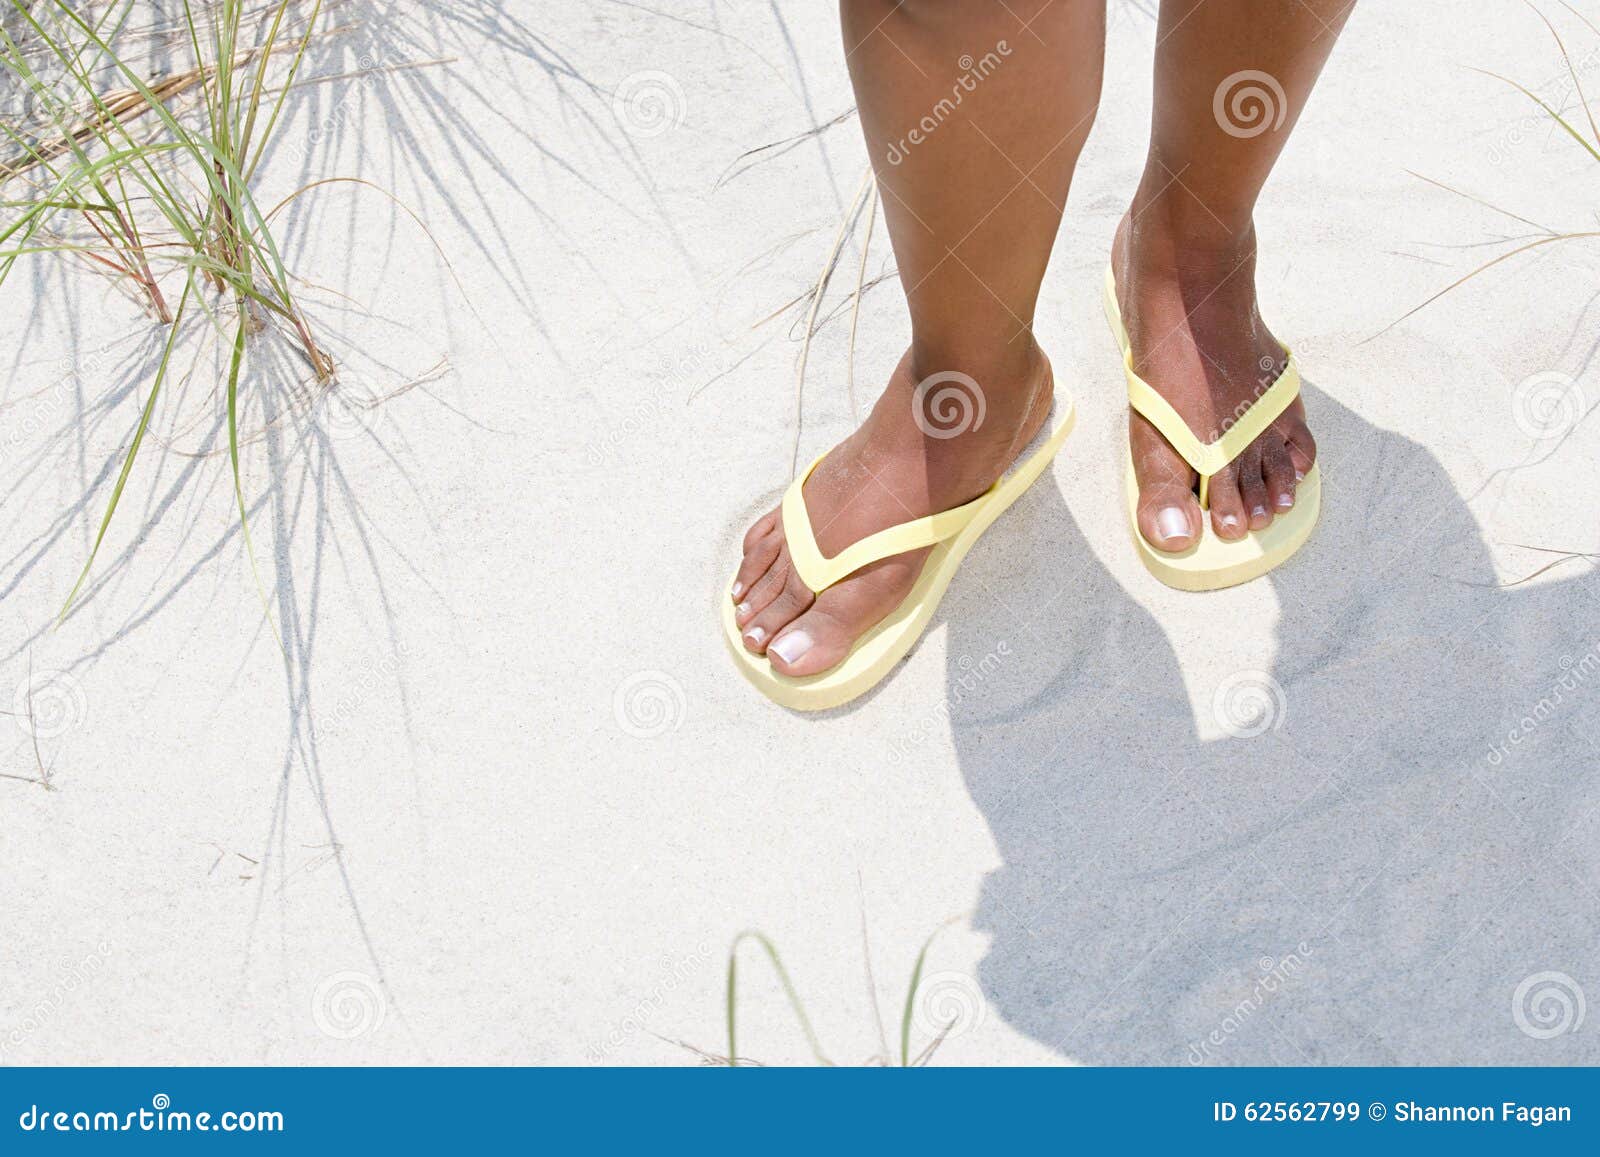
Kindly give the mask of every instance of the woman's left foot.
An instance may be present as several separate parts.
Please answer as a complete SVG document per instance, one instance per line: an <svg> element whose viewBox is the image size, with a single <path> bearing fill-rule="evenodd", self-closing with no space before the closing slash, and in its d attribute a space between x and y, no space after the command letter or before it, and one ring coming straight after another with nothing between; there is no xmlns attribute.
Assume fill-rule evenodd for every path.
<svg viewBox="0 0 1600 1157"><path fill-rule="evenodd" d="M1288 356L1260 319L1255 292L1255 234L1200 244L1169 225L1158 206L1130 213L1119 226L1113 251L1113 266L1121 311L1133 352L1133 370L1161 394L1202 441L1214 441L1256 401L1281 374ZM1207 516L1220 540L1237 541L1293 508L1297 485L1315 461L1316 446L1306 422L1303 402L1299 398L1209 484L1208 511L1202 511L1195 493L1197 474L1147 419L1130 412L1130 444L1139 491L1138 526L1145 539L1159 550L1176 554L1198 543Z"/></svg>

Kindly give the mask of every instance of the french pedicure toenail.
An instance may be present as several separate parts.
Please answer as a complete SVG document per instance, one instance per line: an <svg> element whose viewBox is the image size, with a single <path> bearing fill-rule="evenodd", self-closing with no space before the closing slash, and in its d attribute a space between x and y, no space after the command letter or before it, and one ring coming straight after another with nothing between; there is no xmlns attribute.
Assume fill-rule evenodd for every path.
<svg viewBox="0 0 1600 1157"><path fill-rule="evenodd" d="M766 639L767 633L765 629L758 626L753 627L744 634L744 638L752 644L758 646Z"/></svg>
<svg viewBox="0 0 1600 1157"><path fill-rule="evenodd" d="M736 600L744 592L744 586L742 582L736 582L732 588L731 594ZM741 608L743 606L748 604L741 604Z"/></svg>
<svg viewBox="0 0 1600 1157"><path fill-rule="evenodd" d="M736 605L736 614L741 616L748 613L750 609L750 605L749 602L743 602Z"/></svg>
<svg viewBox="0 0 1600 1157"><path fill-rule="evenodd" d="M1164 541L1170 541L1187 537L1190 533L1188 519L1182 510L1176 507L1169 507L1160 511L1157 518L1157 531Z"/></svg>
<svg viewBox="0 0 1600 1157"><path fill-rule="evenodd" d="M1293 495L1286 493L1277 495L1276 502L1277 507L1281 510L1289 510L1293 505Z"/></svg>
<svg viewBox="0 0 1600 1157"><path fill-rule="evenodd" d="M1252 516L1265 516L1269 513L1267 509L1264 505L1257 505L1252 508Z"/></svg>
<svg viewBox="0 0 1600 1157"><path fill-rule="evenodd" d="M1238 518L1231 514L1222 516L1221 521L1222 526L1230 530L1235 529L1240 525Z"/></svg>
<svg viewBox="0 0 1600 1157"><path fill-rule="evenodd" d="M769 647L769 651L776 654L787 664L793 664L809 651L813 642L804 630L795 630L783 635Z"/></svg>

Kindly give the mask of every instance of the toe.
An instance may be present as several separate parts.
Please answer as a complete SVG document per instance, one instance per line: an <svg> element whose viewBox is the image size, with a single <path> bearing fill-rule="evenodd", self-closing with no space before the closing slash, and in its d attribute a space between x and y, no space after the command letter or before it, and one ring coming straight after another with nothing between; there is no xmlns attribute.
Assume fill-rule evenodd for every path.
<svg viewBox="0 0 1600 1157"><path fill-rule="evenodd" d="M1292 440L1286 444L1294 476L1297 482L1303 479L1309 472L1315 460L1314 450L1308 453L1299 442Z"/></svg>
<svg viewBox="0 0 1600 1157"><path fill-rule="evenodd" d="M749 529L744 537L743 550L748 554L756 544L766 538L779 529L779 510L775 509L756 521Z"/></svg>
<svg viewBox="0 0 1600 1157"><path fill-rule="evenodd" d="M1225 541L1236 541L1242 539L1248 530L1245 508L1238 481L1239 465L1236 461L1211 478L1208 489L1208 500L1213 527L1218 537Z"/></svg>
<svg viewBox="0 0 1600 1157"><path fill-rule="evenodd" d="M746 626L782 594L793 569L785 545L780 542L776 556L770 566L754 582L743 598L735 607L735 620L742 629Z"/></svg>
<svg viewBox="0 0 1600 1157"><path fill-rule="evenodd" d="M1261 446L1259 440L1236 459L1238 485L1250 530L1259 532L1271 524L1272 511L1263 474Z"/></svg>
<svg viewBox="0 0 1600 1157"><path fill-rule="evenodd" d="M742 560L730 593L735 602L743 602L743 596L753 589L758 580L769 571L779 555L784 543L781 532L772 524L764 535L747 534Z"/></svg>
<svg viewBox="0 0 1600 1157"><path fill-rule="evenodd" d="M1194 493L1187 485L1169 480L1152 483L1142 489L1138 511L1138 523L1141 534L1153 547L1166 552L1180 552L1193 546L1199 537L1203 516Z"/></svg>
<svg viewBox="0 0 1600 1157"><path fill-rule="evenodd" d="M1176 553L1188 549L1198 540L1203 523L1203 515L1193 492L1194 476L1187 464L1141 415L1134 414L1130 420L1130 446L1133 452L1135 476L1140 493L1137 517L1140 532L1148 543L1160 550Z"/></svg>
<svg viewBox="0 0 1600 1157"><path fill-rule="evenodd" d="M798 618L770 644L766 654L770 664L782 674L797 677L819 674L838 664L849 652L853 639L846 625L834 619L828 611L814 608Z"/></svg>
<svg viewBox="0 0 1600 1157"><path fill-rule="evenodd" d="M744 627L742 636L746 649L756 654L766 654L769 646L782 630L811 606L815 597L790 567L785 583L777 595Z"/></svg>
<svg viewBox="0 0 1600 1157"><path fill-rule="evenodd" d="M817 604L781 632L766 650L766 660L783 675L820 675L830 667L836 667L850 652L851 646L864 628L859 626L847 610L843 616L835 600L829 600L833 605L823 605L820 598Z"/></svg>
<svg viewBox="0 0 1600 1157"><path fill-rule="evenodd" d="M1291 461L1296 472L1297 480L1309 472L1316 459L1317 449L1315 440L1307 424L1303 398L1297 397L1278 424L1287 442Z"/></svg>
<svg viewBox="0 0 1600 1157"><path fill-rule="evenodd" d="M927 551L920 551L876 563L846 581L819 594L807 610L774 636L765 652L773 668L783 674L796 677L820 674L835 666L849 654L854 643L900 604L921 570Z"/></svg>
<svg viewBox="0 0 1600 1157"><path fill-rule="evenodd" d="M1293 507L1296 480L1295 469L1290 456L1288 444L1269 432L1263 439L1267 444L1263 450L1262 474L1269 503L1274 513L1283 513Z"/></svg>

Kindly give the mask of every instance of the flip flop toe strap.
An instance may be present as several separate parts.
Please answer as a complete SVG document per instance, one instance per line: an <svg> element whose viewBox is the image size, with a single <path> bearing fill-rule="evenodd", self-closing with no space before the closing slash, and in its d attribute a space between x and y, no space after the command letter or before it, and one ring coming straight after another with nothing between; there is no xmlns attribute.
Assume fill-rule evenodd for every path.
<svg viewBox="0 0 1600 1157"><path fill-rule="evenodd" d="M791 561L797 574L813 593L820 593L862 568L884 558L935 545L954 536L967 526L990 497L992 490L959 507L892 526L861 539L831 558L823 555L817 544L803 495L803 485L822 458L818 457L791 485L785 495L782 506L784 533Z"/></svg>
<svg viewBox="0 0 1600 1157"><path fill-rule="evenodd" d="M1292 352L1286 349L1286 364L1280 375L1250 403L1224 422L1223 435L1211 442L1202 442L1167 400L1135 372L1125 324L1121 318L1113 268L1108 266L1103 286L1108 313L1114 319L1132 408L1149 420L1200 477L1201 503L1206 506L1209 479L1231 463L1291 405L1300 392L1300 373Z"/></svg>
<svg viewBox="0 0 1600 1157"><path fill-rule="evenodd" d="M1170 444L1201 477L1203 496L1207 481L1230 463L1264 432L1293 402L1300 392L1300 374L1291 351L1282 372L1252 403L1225 421L1223 435L1211 442L1202 442L1172 406L1153 387L1133 371L1131 352L1124 352L1124 366L1132 408L1150 421Z"/></svg>

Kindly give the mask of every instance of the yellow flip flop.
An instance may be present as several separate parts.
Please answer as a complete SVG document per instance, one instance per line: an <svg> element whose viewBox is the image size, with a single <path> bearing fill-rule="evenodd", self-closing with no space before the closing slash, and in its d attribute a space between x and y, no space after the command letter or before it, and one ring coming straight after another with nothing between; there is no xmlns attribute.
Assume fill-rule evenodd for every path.
<svg viewBox="0 0 1600 1157"><path fill-rule="evenodd" d="M786 544L796 573L814 593L820 593L873 562L916 549L934 547L912 589L897 609L864 634L840 663L824 672L806 677L788 677L775 670L765 657L745 650L730 588L721 595L721 616L726 643L739 670L752 685L779 705L801 711L820 710L848 703L873 687L910 651L925 630L960 564L985 530L1045 471L1065 440L1076 418L1070 402L1060 405L1060 421L1036 448L1026 449L1011 470L982 495L960 507L893 526L862 539L829 559L818 548L804 500L803 485L823 456L819 456L788 488L781 509Z"/></svg>
<svg viewBox="0 0 1600 1157"><path fill-rule="evenodd" d="M1137 519L1139 492L1130 449L1125 478L1126 504L1134 541L1145 567L1170 587L1193 592L1221 589L1250 581L1277 567L1300 549L1312 532L1320 512L1320 471L1315 463L1296 487L1294 507L1275 516L1269 526L1230 543L1217 537L1208 517L1203 519L1200 540L1188 550L1174 553L1160 550L1148 542L1139 529ZM1289 407L1300 392L1300 375L1292 351L1280 376L1213 443L1201 442L1174 408L1150 385L1135 373L1129 337L1121 316L1113 268L1107 267L1104 290L1104 310L1120 349L1132 408L1150 421L1199 476L1198 498L1202 509L1208 509L1209 479L1228 465Z"/></svg>

